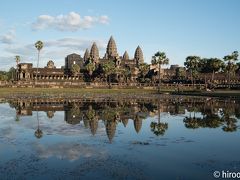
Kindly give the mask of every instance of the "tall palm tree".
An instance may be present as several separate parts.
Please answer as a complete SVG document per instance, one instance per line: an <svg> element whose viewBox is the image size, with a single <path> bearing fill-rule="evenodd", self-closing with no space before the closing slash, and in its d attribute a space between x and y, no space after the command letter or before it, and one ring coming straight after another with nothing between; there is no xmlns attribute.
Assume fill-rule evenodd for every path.
<svg viewBox="0 0 240 180"><path fill-rule="evenodd" d="M43 47L43 42L41 41L37 41L35 44L35 46L38 51L38 55L37 68L37 72L35 84L36 84L38 76L38 68L39 64L40 52Z"/></svg>
<svg viewBox="0 0 240 180"><path fill-rule="evenodd" d="M235 69L236 71L237 67L235 64L236 61L238 61L238 51L234 51L232 54L224 56L224 61L226 61L227 65L226 64L226 68L228 75L228 79L229 89L230 87L230 75Z"/></svg>
<svg viewBox="0 0 240 180"><path fill-rule="evenodd" d="M21 56L17 55L15 57L16 64L18 65L20 61L20 57Z"/></svg>
<svg viewBox="0 0 240 180"><path fill-rule="evenodd" d="M191 80L193 87L194 85L195 77L198 70L199 64L201 58L198 56L189 56L186 58L186 62L184 64L188 70L190 70L191 76Z"/></svg>
<svg viewBox="0 0 240 180"><path fill-rule="evenodd" d="M16 66L16 74L15 77L17 81L18 79L18 65L20 61L20 56L18 55L15 56Z"/></svg>
<svg viewBox="0 0 240 180"><path fill-rule="evenodd" d="M156 52L152 58L152 64L154 65L158 64L159 71L158 74L158 82L159 80L158 87L158 93L160 93L161 84L161 80L160 76L161 72L161 65L165 65L169 64L169 60L166 56L165 52L162 52L158 51L157 54Z"/></svg>

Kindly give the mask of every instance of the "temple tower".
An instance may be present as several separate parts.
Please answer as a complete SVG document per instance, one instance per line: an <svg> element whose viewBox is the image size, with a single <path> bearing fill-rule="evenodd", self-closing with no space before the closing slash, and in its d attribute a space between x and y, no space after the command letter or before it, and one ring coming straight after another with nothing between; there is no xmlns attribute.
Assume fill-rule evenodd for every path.
<svg viewBox="0 0 240 180"><path fill-rule="evenodd" d="M85 63L88 59L89 61L90 56L89 51L87 48L86 51L85 51L83 59Z"/></svg>
<svg viewBox="0 0 240 180"><path fill-rule="evenodd" d="M129 56L127 51L125 51L123 55L123 59L125 60L129 60Z"/></svg>
<svg viewBox="0 0 240 180"><path fill-rule="evenodd" d="M141 64L144 63L143 55L142 48L141 50L140 46L138 46L135 51L134 58L136 60L137 64Z"/></svg>
<svg viewBox="0 0 240 180"><path fill-rule="evenodd" d="M94 42L91 48L90 54L90 58L92 59L94 63L98 63L99 59L99 51L97 46L95 42Z"/></svg>
<svg viewBox="0 0 240 180"><path fill-rule="evenodd" d="M118 56L117 49L115 41L112 36L111 36L108 42L108 43L105 56L106 59L116 59Z"/></svg>

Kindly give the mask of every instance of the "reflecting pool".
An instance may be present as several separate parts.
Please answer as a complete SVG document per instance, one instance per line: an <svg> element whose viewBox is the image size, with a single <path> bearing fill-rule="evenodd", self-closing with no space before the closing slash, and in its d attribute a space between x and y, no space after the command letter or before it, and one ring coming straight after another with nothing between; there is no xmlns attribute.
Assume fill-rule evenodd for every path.
<svg viewBox="0 0 240 180"><path fill-rule="evenodd" d="M156 98L146 99L137 98L129 99L107 99L100 101L95 100L55 99L41 99L23 98L3 100L0 104L0 179L131 179L215 179L213 175L214 171L240 172L240 147L239 138L240 100L232 99L223 99L199 97L173 96L161 96Z"/></svg>

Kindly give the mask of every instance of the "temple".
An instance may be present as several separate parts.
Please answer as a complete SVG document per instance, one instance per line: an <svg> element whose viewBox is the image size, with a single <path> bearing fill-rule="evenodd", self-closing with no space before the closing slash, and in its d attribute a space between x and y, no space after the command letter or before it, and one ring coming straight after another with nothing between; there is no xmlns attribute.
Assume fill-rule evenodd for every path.
<svg viewBox="0 0 240 180"><path fill-rule="evenodd" d="M33 67L33 63L19 63L17 66L17 81L33 81L37 79L39 83L46 81L74 80L79 81L106 81L106 76L105 75L98 72L103 72L103 65L110 63L114 64L116 71L128 71L131 76L129 79L131 81L136 81L139 70L139 65L144 63L143 52L139 45L137 46L133 58L130 58L126 50L121 57L118 53L117 46L115 41L113 37L111 36L108 42L105 54L102 58L101 56L100 58L98 46L94 41L91 48L86 50L83 56L75 53L68 55L65 59L65 66L60 68L56 68L54 63L51 59L47 64L47 66L43 68L39 68ZM118 82L122 79L124 79L123 75L119 74L112 77L112 81ZM96 72L92 74L90 78L89 74L89 68L91 64L94 72L95 70Z"/></svg>

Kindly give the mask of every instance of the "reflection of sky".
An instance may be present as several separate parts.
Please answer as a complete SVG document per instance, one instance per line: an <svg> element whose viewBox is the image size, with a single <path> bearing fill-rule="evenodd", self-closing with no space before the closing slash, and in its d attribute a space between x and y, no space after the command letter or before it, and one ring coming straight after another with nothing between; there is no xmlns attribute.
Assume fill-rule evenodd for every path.
<svg viewBox="0 0 240 180"><path fill-rule="evenodd" d="M104 156L105 152L102 150L98 148L94 148L94 146L91 146L87 144L73 144L69 142L61 142L59 143L48 144L42 145L44 144L34 143L32 146L33 148L39 156L41 158L46 158L55 157L59 159L66 159L72 161L77 160L81 157L88 158L95 156L101 157L99 156Z"/></svg>

